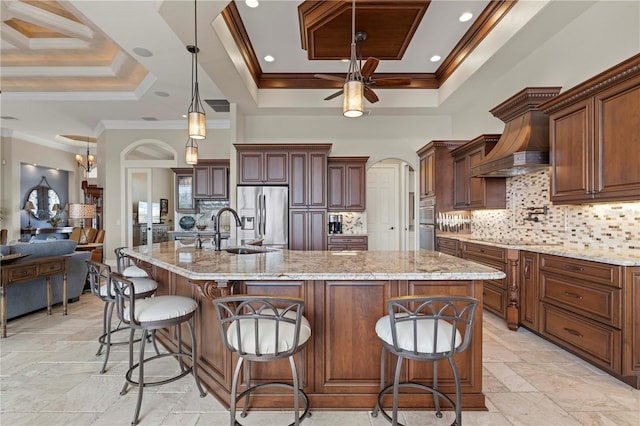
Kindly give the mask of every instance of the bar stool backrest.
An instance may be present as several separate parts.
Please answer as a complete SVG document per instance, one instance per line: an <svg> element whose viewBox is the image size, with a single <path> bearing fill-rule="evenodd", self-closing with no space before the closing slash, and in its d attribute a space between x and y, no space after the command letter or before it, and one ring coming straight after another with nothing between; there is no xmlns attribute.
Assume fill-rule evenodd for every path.
<svg viewBox="0 0 640 426"><path fill-rule="evenodd" d="M111 269L109 265L99 262L91 260L87 260L88 274L89 275L90 289L93 294L104 301L110 302L114 302L116 297L110 277Z"/></svg>
<svg viewBox="0 0 640 426"><path fill-rule="evenodd" d="M434 359L448 357L465 350L470 344L474 315L479 300L469 297L434 296L428 297L403 296L388 299L387 306L390 323L390 338L383 338L383 345L385 340L393 343L385 345L393 352L409 358Z"/></svg>
<svg viewBox="0 0 640 426"><path fill-rule="evenodd" d="M116 272L112 272L110 275L113 286L116 296L116 309L119 319L124 323L133 326L140 326L140 324L135 318L135 302L136 298L134 284L133 282Z"/></svg>
<svg viewBox="0 0 640 426"><path fill-rule="evenodd" d="M308 323L302 314L304 305L304 300L297 298L288 298L268 296L244 295L235 295L214 300L223 340L228 350L248 359L263 361L288 357L300 351L310 336L311 330Z"/></svg>
<svg viewBox="0 0 640 426"><path fill-rule="evenodd" d="M113 250L116 256L117 266L117 272L125 277L147 277L148 275L145 271L134 264L131 260L131 258L124 254L123 250L127 247L119 247Z"/></svg>

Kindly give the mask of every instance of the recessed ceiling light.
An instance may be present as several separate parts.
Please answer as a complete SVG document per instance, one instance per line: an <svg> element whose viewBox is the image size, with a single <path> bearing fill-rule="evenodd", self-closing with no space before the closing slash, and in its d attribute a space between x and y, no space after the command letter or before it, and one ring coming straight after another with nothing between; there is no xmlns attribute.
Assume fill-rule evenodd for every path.
<svg viewBox="0 0 640 426"><path fill-rule="evenodd" d="M141 116L142 120L147 121L157 121L159 120L155 117L142 117Z"/></svg>
<svg viewBox="0 0 640 426"><path fill-rule="evenodd" d="M473 14L469 12L466 12L461 15L460 14L459 21L462 22L466 22L470 20L473 16Z"/></svg>
<svg viewBox="0 0 640 426"><path fill-rule="evenodd" d="M160 97L168 97L170 96L169 93L162 91L157 91L153 93L156 93L154 94Z"/></svg>
<svg viewBox="0 0 640 426"><path fill-rule="evenodd" d="M12 120L19 120L15 117L11 116L0 116L1 119Z"/></svg>
<svg viewBox="0 0 640 426"><path fill-rule="evenodd" d="M344 59L341 59L341 62L347 63L350 62L350 59L346 58L342 58Z"/></svg>
<svg viewBox="0 0 640 426"><path fill-rule="evenodd" d="M271 55L266 55L264 58L265 61L268 62L274 62L275 60L275 58Z"/></svg>
<svg viewBox="0 0 640 426"><path fill-rule="evenodd" d="M187 115L186 114L182 114L182 118L187 118Z"/></svg>
<svg viewBox="0 0 640 426"><path fill-rule="evenodd" d="M430 59L431 62L437 62L441 60L441 57L438 55L433 55Z"/></svg>
<svg viewBox="0 0 640 426"><path fill-rule="evenodd" d="M146 48L138 47L137 47L132 49L135 54L142 57L149 57L153 56L153 53L147 49Z"/></svg>
<svg viewBox="0 0 640 426"><path fill-rule="evenodd" d="M251 8L255 8L259 6L259 4L258 0L245 0L245 4L249 7Z"/></svg>

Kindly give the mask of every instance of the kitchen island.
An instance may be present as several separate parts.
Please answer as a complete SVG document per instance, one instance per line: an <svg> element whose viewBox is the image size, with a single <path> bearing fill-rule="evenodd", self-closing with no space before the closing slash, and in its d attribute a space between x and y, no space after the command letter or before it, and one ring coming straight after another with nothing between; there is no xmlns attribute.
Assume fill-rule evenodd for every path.
<svg viewBox="0 0 640 426"><path fill-rule="evenodd" d="M234 254L186 246L177 241L137 247L124 250L159 283L158 294L174 294L192 297L200 303L195 323L198 346L199 376L210 392L228 407L232 375L233 359L222 343L219 326L212 300L228 294L262 294L299 297L305 300L304 314L312 326L312 337L303 353L302 375L312 409L370 409L374 407L379 387L381 346L374 332L375 321L386 314L386 300L392 296L413 295L444 295L471 296L482 300L482 280L503 278L505 273L482 265L437 252L361 251L300 251L278 250L255 254ZM462 402L465 410L486 410L482 389L482 309L477 309L475 318L472 341L468 350L456 356L462 387ZM267 363L255 363L252 372L252 380L291 381L288 360ZM268 389L269 391L251 397L252 408L291 408L291 392ZM430 381L432 374L431 363L409 361L403 373L403 379ZM433 398L429 395L413 393L401 396L400 407L407 409L429 409L433 407ZM445 363L440 363L438 373L440 387L447 395L455 392L450 367ZM160 339L168 348L175 349L177 333L172 330L161 334Z"/></svg>

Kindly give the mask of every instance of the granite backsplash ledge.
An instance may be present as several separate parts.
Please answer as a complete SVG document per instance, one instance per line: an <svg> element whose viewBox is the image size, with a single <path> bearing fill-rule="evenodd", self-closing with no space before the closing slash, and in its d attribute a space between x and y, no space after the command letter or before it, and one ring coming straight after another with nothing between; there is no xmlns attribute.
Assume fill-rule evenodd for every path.
<svg viewBox="0 0 640 426"><path fill-rule="evenodd" d="M550 200L549 191L550 176L548 171L543 171L507 179L507 208L503 210L481 210L472 212L472 235L477 238L520 240L533 242L562 244L567 248L587 248L605 250L637 250L640 257L640 202L626 202L602 204L574 205L553 205ZM547 214L541 214L530 217L537 217L538 221L526 220L531 209L547 207Z"/></svg>

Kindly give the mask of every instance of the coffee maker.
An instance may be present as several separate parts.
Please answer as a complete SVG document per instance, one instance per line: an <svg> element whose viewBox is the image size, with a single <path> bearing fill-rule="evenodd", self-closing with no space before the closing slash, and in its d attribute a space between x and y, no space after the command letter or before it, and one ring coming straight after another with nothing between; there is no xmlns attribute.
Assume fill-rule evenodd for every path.
<svg viewBox="0 0 640 426"><path fill-rule="evenodd" d="M332 234L342 234L342 215L340 214L329 214L329 233Z"/></svg>

